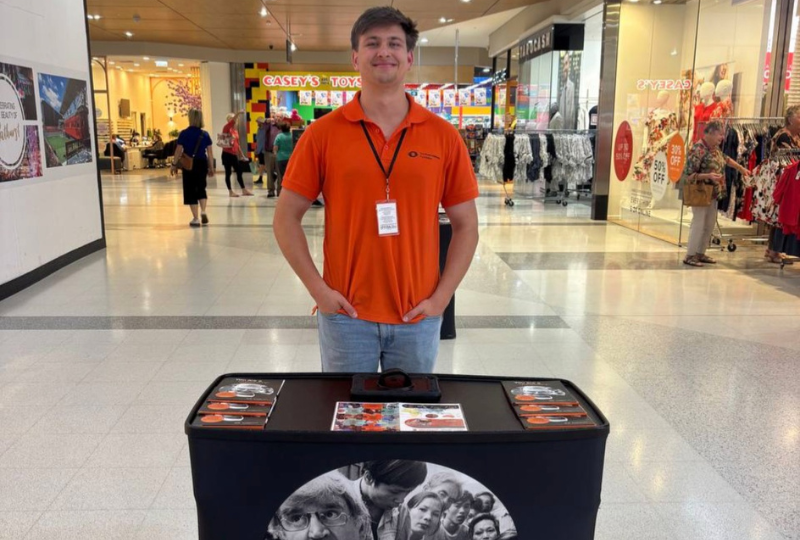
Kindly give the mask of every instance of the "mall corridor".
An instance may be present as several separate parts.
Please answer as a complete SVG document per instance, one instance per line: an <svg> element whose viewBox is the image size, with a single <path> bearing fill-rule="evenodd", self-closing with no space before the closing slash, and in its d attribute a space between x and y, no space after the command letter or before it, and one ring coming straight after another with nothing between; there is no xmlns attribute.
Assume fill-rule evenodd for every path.
<svg viewBox="0 0 800 540"><path fill-rule="evenodd" d="M797 392L800 345L800 272L764 263L760 252L743 248L732 254L720 253L717 267L697 269L681 265L680 249L616 225L588 220L588 207L573 200L568 207L518 199L515 208L505 207L499 186L482 181L480 203L481 242L473 264L457 295L458 338L442 342L437 372L447 373L562 377L573 381L595 401L611 421L596 538L601 540L800 539L800 397ZM262 188L253 198L229 198L219 175L210 189L209 226L190 230L178 182L159 171L102 176L108 246L0 303L0 533L0 538L196 539L196 515L183 422L203 389L222 372L318 371L321 363L311 299L278 251L271 227L274 203ZM304 222L315 259L321 262L322 210L312 210Z"/></svg>

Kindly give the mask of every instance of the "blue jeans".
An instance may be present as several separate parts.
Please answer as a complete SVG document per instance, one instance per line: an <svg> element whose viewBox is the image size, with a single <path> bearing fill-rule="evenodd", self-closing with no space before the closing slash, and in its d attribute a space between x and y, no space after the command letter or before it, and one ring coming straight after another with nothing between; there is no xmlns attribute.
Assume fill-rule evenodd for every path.
<svg viewBox="0 0 800 540"><path fill-rule="evenodd" d="M432 373L438 353L442 316L428 317L415 324L382 324L351 318L346 315L317 313L322 364L323 372L377 372L379 367L383 370L399 368L409 373Z"/></svg>

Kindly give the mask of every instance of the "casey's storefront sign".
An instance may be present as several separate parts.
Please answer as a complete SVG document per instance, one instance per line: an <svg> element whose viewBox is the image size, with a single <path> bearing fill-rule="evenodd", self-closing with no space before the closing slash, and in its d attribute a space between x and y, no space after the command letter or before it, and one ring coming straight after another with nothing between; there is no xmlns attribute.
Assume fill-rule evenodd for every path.
<svg viewBox="0 0 800 540"><path fill-rule="evenodd" d="M267 88L278 90L305 90L309 89L322 90L334 90L361 89L361 78L359 74L341 73L313 74L285 73L278 73L270 72L263 75L262 82Z"/></svg>

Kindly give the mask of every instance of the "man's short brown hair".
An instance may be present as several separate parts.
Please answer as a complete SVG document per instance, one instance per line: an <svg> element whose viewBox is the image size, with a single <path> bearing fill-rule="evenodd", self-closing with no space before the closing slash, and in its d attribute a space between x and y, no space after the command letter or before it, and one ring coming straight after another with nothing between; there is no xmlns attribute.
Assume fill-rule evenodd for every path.
<svg viewBox="0 0 800 540"><path fill-rule="evenodd" d="M351 44L352 50L357 51L358 49L360 37L373 28L395 25L400 25L406 36L407 51L411 51L415 48L419 35L417 28L417 24L397 9L389 6L383 6L381 7L374 7L364 11L354 24L351 31Z"/></svg>

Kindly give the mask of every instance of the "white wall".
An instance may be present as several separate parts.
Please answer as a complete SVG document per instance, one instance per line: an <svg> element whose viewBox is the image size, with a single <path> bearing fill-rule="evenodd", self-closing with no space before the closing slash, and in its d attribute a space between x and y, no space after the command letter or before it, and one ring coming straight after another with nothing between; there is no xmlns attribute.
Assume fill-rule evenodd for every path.
<svg viewBox="0 0 800 540"><path fill-rule="evenodd" d="M226 115L231 112L231 87L230 64L217 62L203 62L200 67L201 89L203 100L203 113L205 128L211 136L212 140L216 142L216 134L221 131L226 122ZM217 170L222 170L221 158L219 154L219 148L215 147L215 151Z"/></svg>
<svg viewBox="0 0 800 540"><path fill-rule="evenodd" d="M96 158L90 163L48 168L42 153L43 177L0 182L0 283L6 283L29 272L58 257L103 237ZM39 72L90 81L84 6L82 0L3 0L0 4L0 62L33 68L35 80ZM42 116L38 82L35 86L40 148L45 148L41 126ZM89 118L94 118L94 109L91 91L88 87ZM91 125L92 155L96 155L94 129Z"/></svg>

